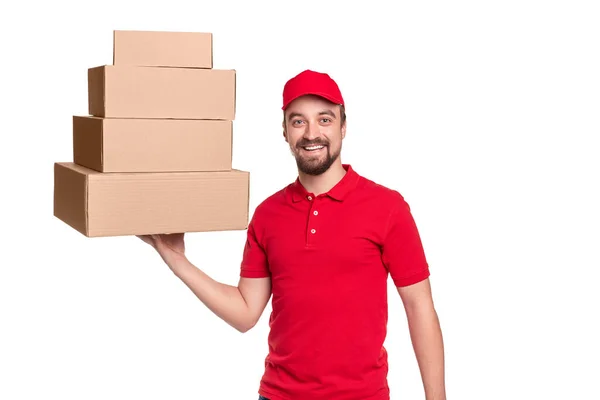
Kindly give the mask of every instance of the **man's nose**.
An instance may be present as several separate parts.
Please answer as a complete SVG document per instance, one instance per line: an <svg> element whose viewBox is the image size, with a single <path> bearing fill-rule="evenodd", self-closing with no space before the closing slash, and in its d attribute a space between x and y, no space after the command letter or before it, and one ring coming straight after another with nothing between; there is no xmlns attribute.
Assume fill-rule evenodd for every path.
<svg viewBox="0 0 600 400"><path fill-rule="evenodd" d="M306 128L304 133L304 137L309 140L312 140L320 136L320 132L318 124L312 123L307 123Z"/></svg>

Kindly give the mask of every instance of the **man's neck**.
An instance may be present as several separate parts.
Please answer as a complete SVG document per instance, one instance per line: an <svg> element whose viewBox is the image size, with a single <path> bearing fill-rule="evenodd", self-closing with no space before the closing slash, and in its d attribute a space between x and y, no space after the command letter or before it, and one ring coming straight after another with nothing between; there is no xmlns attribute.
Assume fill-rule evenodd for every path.
<svg viewBox="0 0 600 400"><path fill-rule="evenodd" d="M320 175L316 176L305 174L299 171L299 178L300 182L307 191L314 194L316 196L327 192L332 188L345 176L346 172L341 162L338 159L338 162L334 163L327 171Z"/></svg>

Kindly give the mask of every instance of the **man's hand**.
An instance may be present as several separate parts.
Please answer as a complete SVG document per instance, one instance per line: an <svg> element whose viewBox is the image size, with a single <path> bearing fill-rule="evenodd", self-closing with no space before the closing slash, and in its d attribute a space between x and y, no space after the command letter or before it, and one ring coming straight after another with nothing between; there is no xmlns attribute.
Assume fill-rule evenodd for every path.
<svg viewBox="0 0 600 400"><path fill-rule="evenodd" d="M185 250L184 233L177 233L173 234L164 234L142 235L136 236L156 249L159 254L168 266L173 269L177 262L185 258Z"/></svg>
<svg viewBox="0 0 600 400"><path fill-rule="evenodd" d="M185 255L184 233L169 234L137 235L141 240L153 247L159 254L175 275L195 294L198 299L220 318L240 332L246 332L256 324L263 312L271 296L271 277L251 278L241 277L237 286L221 283L216 281L191 263Z"/></svg>

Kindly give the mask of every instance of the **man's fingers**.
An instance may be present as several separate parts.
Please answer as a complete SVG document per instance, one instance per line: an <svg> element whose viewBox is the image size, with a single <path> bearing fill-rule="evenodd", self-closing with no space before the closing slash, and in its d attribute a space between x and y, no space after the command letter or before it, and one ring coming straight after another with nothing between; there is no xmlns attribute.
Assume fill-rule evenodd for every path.
<svg viewBox="0 0 600 400"><path fill-rule="evenodd" d="M153 247L155 247L155 244L153 238L147 235L137 235L138 239L139 238L146 243L152 246Z"/></svg>

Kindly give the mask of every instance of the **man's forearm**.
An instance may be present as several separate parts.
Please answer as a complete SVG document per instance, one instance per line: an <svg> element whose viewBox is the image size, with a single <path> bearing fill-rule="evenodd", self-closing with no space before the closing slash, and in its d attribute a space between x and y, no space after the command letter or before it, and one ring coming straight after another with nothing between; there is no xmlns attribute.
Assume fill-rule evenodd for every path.
<svg viewBox="0 0 600 400"><path fill-rule="evenodd" d="M421 308L416 305L414 309L407 308L407 314L411 338L420 370L427 400L446 400L445 385L444 348L442 335L437 314L433 307Z"/></svg>
<svg viewBox="0 0 600 400"><path fill-rule="evenodd" d="M169 266L173 272L196 296L204 305L220 318L233 327L241 332L244 332L251 328L251 315L249 308L242 295L238 287L218 282L213 279L194 265L186 257L182 257L168 262Z"/></svg>

